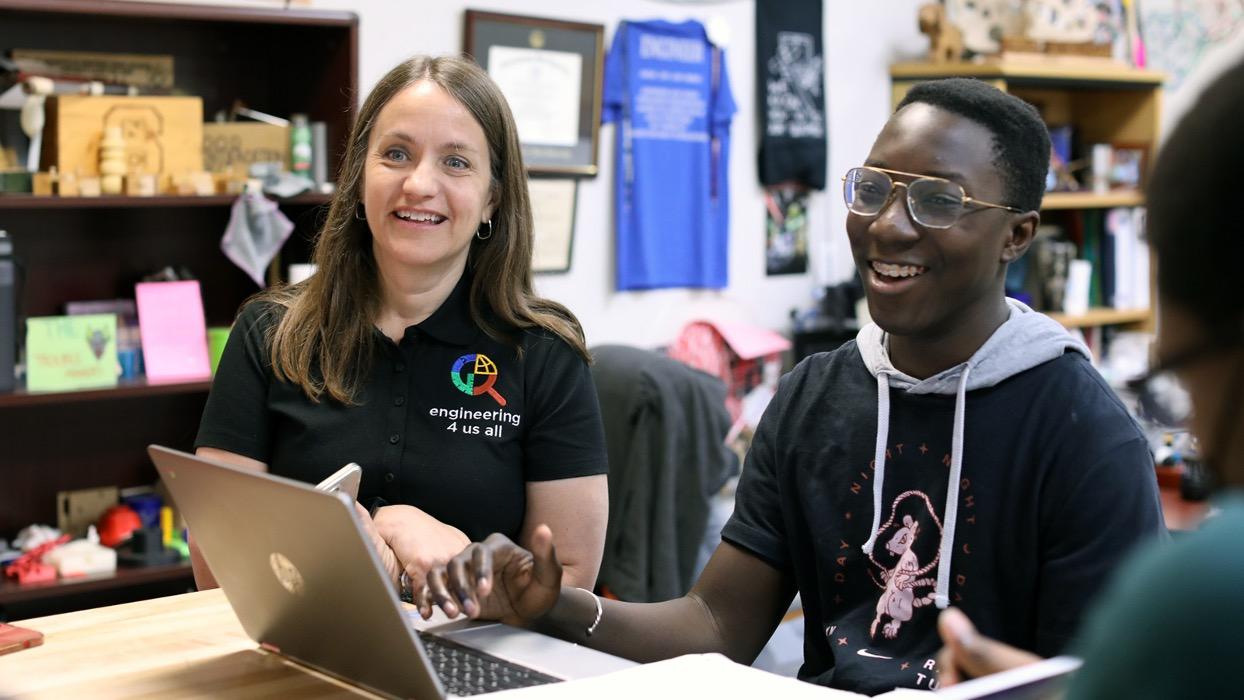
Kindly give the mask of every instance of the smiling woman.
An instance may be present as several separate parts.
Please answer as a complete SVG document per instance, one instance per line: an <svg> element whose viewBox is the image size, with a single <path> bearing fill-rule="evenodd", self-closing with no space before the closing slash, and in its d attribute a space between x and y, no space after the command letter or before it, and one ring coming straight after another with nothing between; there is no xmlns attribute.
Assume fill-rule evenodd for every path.
<svg viewBox="0 0 1244 700"><path fill-rule="evenodd" d="M492 236L491 212L494 206L489 153L484 131L464 106L433 81L422 80L400 91L379 113L369 141L365 168L363 208L372 237L374 255L384 291L393 293L384 304L385 315L378 324L388 337L398 341L405 327L420 317L419 290L440 284L450 290L464 270L473 237L484 241Z"/></svg>
<svg viewBox="0 0 1244 700"><path fill-rule="evenodd" d="M497 530L528 541L537 526L547 523L570 553L568 572L583 586L592 587L599 564L607 508L603 433L581 328L567 308L534 295L531 278L532 218L516 127L504 98L485 72L466 58L416 57L398 65L379 81L363 104L349 139L340 182L312 255L319 271L306 281L264 292L243 306L222 358L196 442L200 454L314 483L349 461L363 466L360 502L376 516L365 521L396 584L402 571L415 581L473 541ZM200 585L213 583L205 566L195 562Z"/></svg>

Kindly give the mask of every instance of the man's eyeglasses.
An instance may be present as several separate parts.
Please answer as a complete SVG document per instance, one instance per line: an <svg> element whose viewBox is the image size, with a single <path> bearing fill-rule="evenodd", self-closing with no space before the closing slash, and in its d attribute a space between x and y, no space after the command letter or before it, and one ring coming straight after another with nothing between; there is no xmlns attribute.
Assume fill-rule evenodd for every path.
<svg viewBox="0 0 1244 700"><path fill-rule="evenodd" d="M960 185L951 180L866 166L851 168L843 178L845 203L851 212L861 216L876 216L888 205L898 186L905 188L907 209L913 221L926 228L947 229L972 208L996 208L1023 214L1023 209L984 201L968 196ZM909 182L895 182L891 175L916 178Z"/></svg>

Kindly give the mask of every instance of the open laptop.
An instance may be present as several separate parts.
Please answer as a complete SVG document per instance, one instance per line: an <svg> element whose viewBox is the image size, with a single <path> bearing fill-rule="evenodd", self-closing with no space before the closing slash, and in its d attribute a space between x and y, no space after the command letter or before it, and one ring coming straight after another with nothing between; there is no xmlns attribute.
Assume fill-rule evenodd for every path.
<svg viewBox="0 0 1244 700"><path fill-rule="evenodd" d="M356 516L349 496L273 475L238 468L152 444L148 452L187 523L200 550L247 634L266 650L380 694L399 697L444 698L597 675L634 666L632 662L540 634L495 623L453 623L417 633Z"/></svg>

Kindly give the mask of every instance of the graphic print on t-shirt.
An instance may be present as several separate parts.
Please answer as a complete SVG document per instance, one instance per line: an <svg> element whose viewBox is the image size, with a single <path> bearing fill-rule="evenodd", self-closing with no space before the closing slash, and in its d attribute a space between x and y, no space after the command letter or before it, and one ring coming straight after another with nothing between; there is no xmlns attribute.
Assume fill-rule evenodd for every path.
<svg viewBox="0 0 1244 700"><path fill-rule="evenodd" d="M870 553L869 559L880 571L879 576L870 568L874 583L882 589L876 608L876 614L870 626L870 637L877 640L879 624L881 634L888 639L896 639L903 623L911 621L915 610L933 603L936 582L935 571L939 555L933 554L931 561L921 565L921 557L917 552L917 542L921 540L921 551L928 551L927 541L935 542L934 553L941 536L942 525L927 495L919 491L912 490L900 494L891 505L889 519L879 527L877 544L884 544L882 558L898 558L891 568ZM925 508L929 517L936 526L936 530L926 529L909 513L899 514L905 500Z"/></svg>
<svg viewBox="0 0 1244 700"><path fill-rule="evenodd" d="M838 533L822 603L824 611L820 627L833 658L834 677L843 682L872 688L870 678L884 678L900 686L935 689L937 676L936 653L941 644L936 631L937 610L934 599L937 576L944 564L939 554L944 526L944 498L952 460L948 444L949 430L942 434L940 422L926 417L924 422L938 424L887 445L883 502L872 555L861 551L869 535L876 466L870 458L847 478L838 481L843 491L833 510L831 532ZM965 569L974 555L977 527L975 488L969 477L960 478L956 539L948 594L952 605L961 605L971 583Z"/></svg>
<svg viewBox="0 0 1244 700"><path fill-rule="evenodd" d="M471 353L458 357L451 369L451 379L458 390L468 395L479 396L487 393L502 407L506 406L506 401L493 387L499 376L495 363L488 357L481 353Z"/></svg>

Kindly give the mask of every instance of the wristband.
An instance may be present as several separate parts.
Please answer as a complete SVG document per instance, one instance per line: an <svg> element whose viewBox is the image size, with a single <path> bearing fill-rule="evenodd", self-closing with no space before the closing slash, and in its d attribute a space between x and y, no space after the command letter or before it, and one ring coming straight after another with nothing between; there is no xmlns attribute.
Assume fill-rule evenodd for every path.
<svg viewBox="0 0 1244 700"><path fill-rule="evenodd" d="M601 621L603 616L603 606L599 597L593 592L583 588L575 587L576 589L584 592L591 596L595 604L596 611L594 621L586 628L585 633L587 637L591 637L597 628Z"/></svg>

